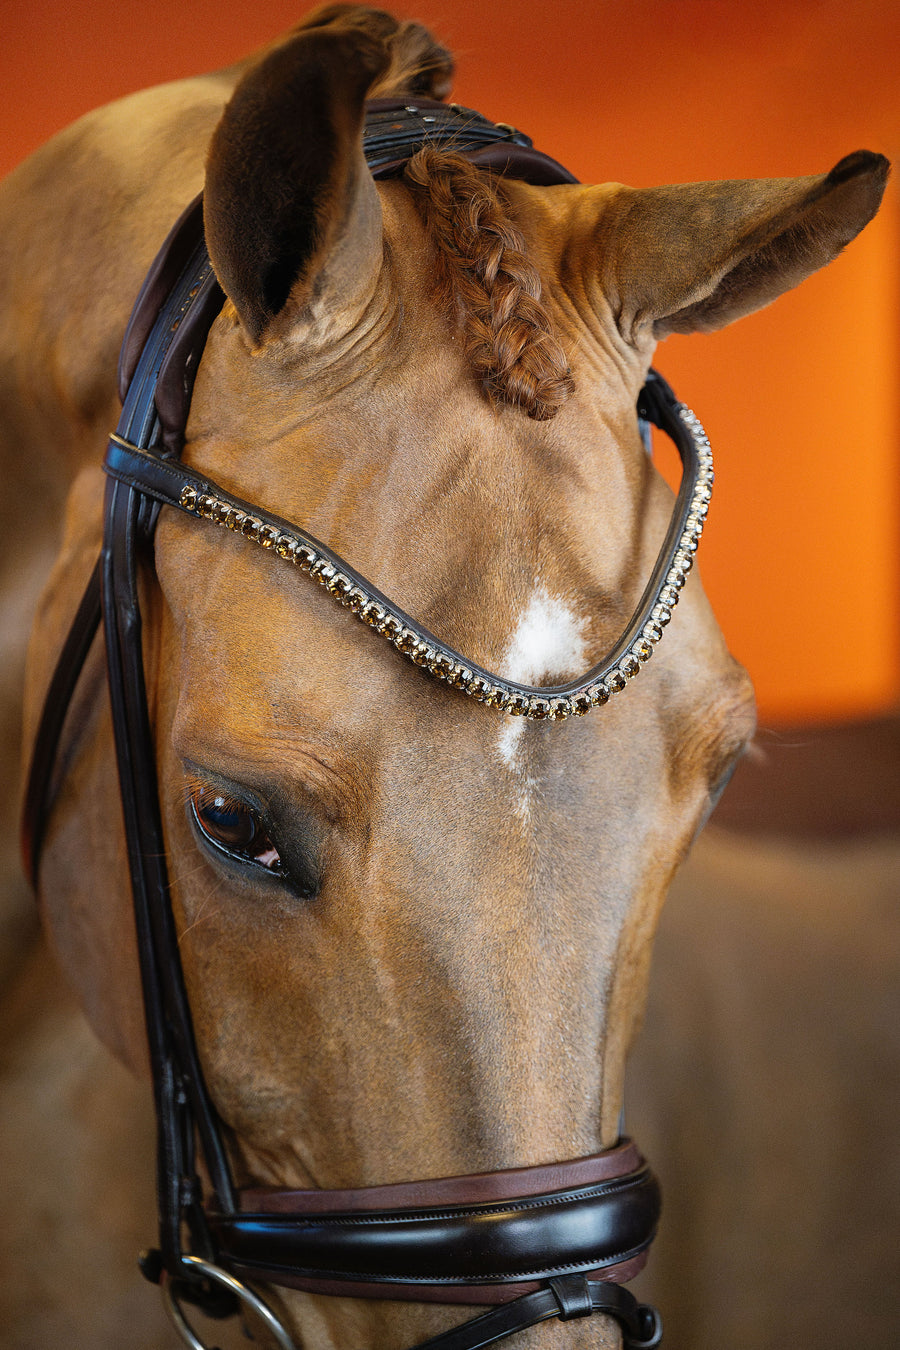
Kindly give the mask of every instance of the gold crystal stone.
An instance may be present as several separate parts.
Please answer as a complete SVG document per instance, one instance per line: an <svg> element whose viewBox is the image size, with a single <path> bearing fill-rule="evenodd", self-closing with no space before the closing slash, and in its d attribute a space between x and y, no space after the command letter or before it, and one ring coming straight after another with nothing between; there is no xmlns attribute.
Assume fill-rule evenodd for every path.
<svg viewBox="0 0 900 1350"><path fill-rule="evenodd" d="M634 655L639 661L644 662L648 661L651 657L653 653L652 645L645 639L637 641L632 649Z"/></svg>
<svg viewBox="0 0 900 1350"><path fill-rule="evenodd" d="M570 701L572 715L577 716L583 716L589 711L592 705L589 693L585 692L580 694L573 696Z"/></svg>
<svg viewBox="0 0 900 1350"><path fill-rule="evenodd" d="M604 681L600 681L588 689L587 694L590 700L592 706L601 706L607 703L610 697L610 689Z"/></svg>
<svg viewBox="0 0 900 1350"><path fill-rule="evenodd" d="M245 516L240 528L242 535L252 542L257 542L259 538L259 532L262 528L263 522L257 518L252 516Z"/></svg>
<svg viewBox="0 0 900 1350"><path fill-rule="evenodd" d="M199 514L205 518L209 518L213 515L213 510L216 504L216 499L210 495L204 494L199 497L197 503L196 508Z"/></svg>
<svg viewBox="0 0 900 1350"><path fill-rule="evenodd" d="M183 487L180 496L179 501L181 506L189 510L195 510L198 494L196 490L193 486L188 484Z"/></svg>
<svg viewBox="0 0 900 1350"><path fill-rule="evenodd" d="M550 710L549 715L551 720L566 720L571 714L571 708L568 698L558 698L550 701Z"/></svg>
<svg viewBox="0 0 900 1350"><path fill-rule="evenodd" d="M300 566L301 570L309 572L316 561L318 556L313 549L306 545L300 544L295 550L294 561Z"/></svg>
<svg viewBox="0 0 900 1350"><path fill-rule="evenodd" d="M274 543L275 551L283 558L288 559L292 559L297 545L290 535L285 534L281 534Z"/></svg>
<svg viewBox="0 0 900 1350"><path fill-rule="evenodd" d="M279 536L279 532L277 528L268 524L264 524L259 532L259 542L263 548L269 549L274 546Z"/></svg>
<svg viewBox="0 0 900 1350"><path fill-rule="evenodd" d="M549 701L538 697L532 697L530 700L528 714L533 720L543 720L548 718L550 714L550 705Z"/></svg>
<svg viewBox="0 0 900 1350"><path fill-rule="evenodd" d="M217 498L212 514L213 519L221 525L227 525L230 517L235 509L226 502Z"/></svg>
<svg viewBox="0 0 900 1350"><path fill-rule="evenodd" d="M234 530L240 530L246 518L246 513L240 510L235 510L226 522L228 528Z"/></svg>
<svg viewBox="0 0 900 1350"><path fill-rule="evenodd" d="M606 681L608 685L610 693L616 693L620 692L626 687L627 681L626 677L621 668L617 667L608 673Z"/></svg>
<svg viewBox="0 0 900 1350"><path fill-rule="evenodd" d="M367 623L374 628L379 628L385 617L385 612L382 606L371 600L360 612L360 617Z"/></svg>
<svg viewBox="0 0 900 1350"><path fill-rule="evenodd" d="M464 688L468 685L472 678L472 672L466 667L460 663L454 663L447 676L447 680L453 687L460 688Z"/></svg>

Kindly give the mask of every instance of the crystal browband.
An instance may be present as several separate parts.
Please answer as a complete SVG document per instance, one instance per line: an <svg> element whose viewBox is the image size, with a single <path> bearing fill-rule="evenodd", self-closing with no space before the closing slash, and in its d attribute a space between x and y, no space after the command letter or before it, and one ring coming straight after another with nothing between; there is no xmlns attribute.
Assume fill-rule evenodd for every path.
<svg viewBox="0 0 900 1350"><path fill-rule="evenodd" d="M556 687L529 687L494 675L463 657L409 617L338 556L299 527L237 497L182 464L170 462L113 434L104 466L109 475L191 515L239 533L244 539L298 567L416 666L477 701L511 715L537 720L559 721L584 714L621 692L652 656L670 620L697 549L708 509L713 479L712 457L708 439L695 413L674 398L664 381L652 371L638 411L672 435L683 461L683 478L671 524L651 577L624 636L606 659L581 679Z"/></svg>

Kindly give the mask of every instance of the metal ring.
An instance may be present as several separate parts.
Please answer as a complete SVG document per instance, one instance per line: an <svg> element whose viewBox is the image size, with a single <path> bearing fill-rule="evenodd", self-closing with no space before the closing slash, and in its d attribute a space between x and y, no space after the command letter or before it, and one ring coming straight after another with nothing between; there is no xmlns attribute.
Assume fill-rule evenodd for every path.
<svg viewBox="0 0 900 1350"><path fill-rule="evenodd" d="M182 1263L194 1276L198 1273L227 1289L256 1314L272 1334L281 1350L297 1350L296 1344L267 1304L255 1293L232 1276L213 1264L194 1256L182 1256ZM166 1277L162 1287L164 1304L173 1323L187 1346L192 1350L212 1350L197 1337L188 1323L175 1294L171 1277Z"/></svg>

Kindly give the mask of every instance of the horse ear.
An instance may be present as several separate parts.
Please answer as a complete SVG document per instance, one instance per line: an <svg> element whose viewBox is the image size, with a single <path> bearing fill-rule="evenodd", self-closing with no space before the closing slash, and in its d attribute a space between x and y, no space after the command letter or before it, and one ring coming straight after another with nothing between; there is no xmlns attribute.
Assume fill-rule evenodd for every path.
<svg viewBox="0 0 900 1350"><path fill-rule="evenodd" d="M216 275L254 346L289 336L307 335L330 310L358 313L371 295L382 261L382 217L377 192L362 151L361 138L366 93L390 62L386 44L359 30L317 28L302 32L264 56L239 83L212 138L207 166L204 211L207 245Z"/></svg>
<svg viewBox="0 0 900 1350"><path fill-rule="evenodd" d="M713 330L764 306L833 259L876 213L890 169L885 157L862 150L843 159L827 175L789 179L690 184L647 189L622 189L605 198L592 246L600 245L603 288L626 335L633 340L648 332L654 339L677 333Z"/></svg>

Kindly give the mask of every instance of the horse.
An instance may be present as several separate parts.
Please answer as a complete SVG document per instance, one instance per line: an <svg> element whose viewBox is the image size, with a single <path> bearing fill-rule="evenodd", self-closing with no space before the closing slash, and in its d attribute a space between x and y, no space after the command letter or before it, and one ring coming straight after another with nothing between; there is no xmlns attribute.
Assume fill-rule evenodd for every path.
<svg viewBox="0 0 900 1350"><path fill-rule="evenodd" d="M669 882L755 729L751 683L727 650L692 565L711 479L696 418L674 412L699 449L701 474L646 617L642 598L672 535L673 496L647 456L638 410L657 343L669 334L709 331L755 310L836 256L876 212L888 171L882 156L858 151L818 177L641 189L516 176L508 141L493 166L430 135L451 90L452 57L424 28L364 7L329 5L236 67L135 95L80 119L9 176L0 194L0 389L9 587L55 553L27 649L23 743L29 759L59 651L103 540L106 478L97 453L118 419L117 357L134 298L168 229L202 190L205 245L223 300L188 379L179 494L165 500L135 579L143 618L142 658L174 935L202 1077L241 1193L354 1196L415 1191L431 1206L460 1180L539 1173L540 1187L618 1149L625 1058L642 1013L653 932ZM35 872L43 924L97 1037L138 1077L151 1067L112 722L99 643L89 649L48 777ZM428 1301L364 1280L363 1298L295 1280L270 1293L283 1337L314 1350L403 1346L458 1326L464 1314L434 1274ZM376 183L362 148L367 112L386 104L421 119L421 146ZM557 1321L520 1332L519 1345L600 1350L622 1342L614 1303L573 1330ZM119 438L106 465L115 482L136 481L143 450ZM556 1313L581 1319L591 1290L555 1283ZM470 1303L493 1301L470 1270Z"/></svg>

